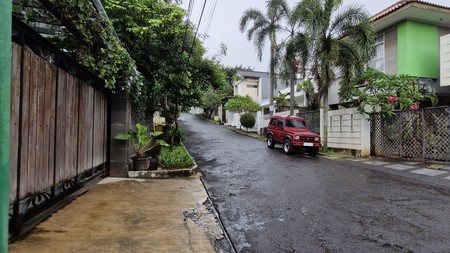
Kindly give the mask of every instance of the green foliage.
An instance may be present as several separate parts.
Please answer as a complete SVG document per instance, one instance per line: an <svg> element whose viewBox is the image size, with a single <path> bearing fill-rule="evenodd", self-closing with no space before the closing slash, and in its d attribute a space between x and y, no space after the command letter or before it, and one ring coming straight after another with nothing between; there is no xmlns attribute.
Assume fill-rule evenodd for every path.
<svg viewBox="0 0 450 253"><path fill-rule="evenodd" d="M210 88L205 92L204 97L205 102L204 107L205 116L209 119L211 118L211 116L216 108L220 105L221 101L225 96L218 91L214 90Z"/></svg>
<svg viewBox="0 0 450 253"><path fill-rule="evenodd" d="M327 103L328 89L336 78L335 73L336 67L340 69L340 80L341 90L340 95L345 95L350 90L356 75L360 75L364 70L366 64L372 57L374 53L375 32L369 18L369 14L364 8L359 5L353 5L341 9L343 1L331 1L303 0L294 8L293 18L299 20L305 28L306 34L310 42L310 62L312 74L318 87L317 104L323 97ZM328 105L324 105L326 110Z"/></svg>
<svg viewBox="0 0 450 253"><path fill-rule="evenodd" d="M218 88L225 82L225 76L217 62L203 57L205 50L198 39L194 37L194 25L184 21L185 12L182 8L167 1L139 0L133 1L111 0L105 0L104 4L109 16L113 22L114 26L122 41L127 47L135 60L139 70L145 78L142 93L138 98L140 108L143 113L141 117L149 119L158 109L169 124L174 123L181 112L185 112L192 106L202 106L204 102L203 94L208 87Z"/></svg>
<svg viewBox="0 0 450 253"><path fill-rule="evenodd" d="M114 36L114 30L111 23L103 16L98 12L92 1L82 0L58 1L54 0L50 0L48 9L44 8L29 8L28 1L20 1L24 5L20 7L16 5L15 10L15 14L19 16L25 12L24 21L30 23L37 21L46 20L50 23L68 23L62 29L49 38L54 43L61 49L69 54L85 67L104 80L106 88L112 89L118 84L129 92L139 93L142 87L142 78L136 68L135 63L127 51ZM38 4L35 0L34 4ZM19 13L19 9L23 10Z"/></svg>
<svg viewBox="0 0 450 253"><path fill-rule="evenodd" d="M230 111L237 112L241 115L244 112L249 111L251 112L258 111L260 108L259 104L254 101L253 100L249 95L243 96L236 95L234 98L229 99L229 100L225 105L226 110Z"/></svg>
<svg viewBox="0 0 450 253"><path fill-rule="evenodd" d="M284 94L279 91L278 90L278 94L274 99L274 100L276 103L279 112L280 111L283 109L281 108L289 105L287 98L290 94L289 92Z"/></svg>
<svg viewBox="0 0 450 253"><path fill-rule="evenodd" d="M311 80L305 80L298 84L296 90L298 92L303 91L305 94L306 100L307 98L308 107L313 110L315 109L314 96L315 98L314 86Z"/></svg>
<svg viewBox="0 0 450 253"><path fill-rule="evenodd" d="M188 168L193 166L194 164L194 160L186 151L184 147L185 146L176 146L171 153L169 149L170 148L164 147L162 148L159 156L159 163L162 167L164 169L171 169Z"/></svg>
<svg viewBox="0 0 450 253"><path fill-rule="evenodd" d="M182 128L177 128L174 126L170 126L166 128L164 132L163 139L164 140L168 143L171 143L172 141L172 136L173 138L173 143L176 147L176 145L181 145L185 140L185 134Z"/></svg>
<svg viewBox="0 0 450 253"><path fill-rule="evenodd" d="M249 24L249 23L253 23L247 31L247 39L252 40L257 52L257 57L261 62L263 49L267 39L270 43L270 64L269 68L270 82L270 105L272 105L274 97L274 89L276 86L276 81L275 70L279 64L278 58L276 55L279 48L276 37L277 33L284 29L281 25L286 14L287 4L285 0L268 0L266 3L266 12L264 13L257 9L251 8L246 10L241 17L239 27L241 32L244 32Z"/></svg>
<svg viewBox="0 0 450 253"><path fill-rule="evenodd" d="M420 94L417 88L417 83L416 79L407 75L391 75L383 73L372 68L369 68L354 85L348 96L349 99L353 98L357 100L358 110L362 113L366 113L373 117L378 114L381 117L389 117L395 115L394 109L401 109L401 110L418 108L419 102L423 100L424 96Z"/></svg>
<svg viewBox="0 0 450 253"><path fill-rule="evenodd" d="M244 113L240 118L240 122L247 130L247 132L249 128L253 128L256 122L255 116L251 113Z"/></svg>
<svg viewBox="0 0 450 253"><path fill-rule="evenodd" d="M157 137L163 134L162 132L148 132L148 128L144 125L137 123L136 126L136 130L130 130L126 133L120 133L114 137L116 140L129 141L132 148L135 153L135 157L145 157L145 153L151 150L157 146L169 146L166 142L162 140L156 140L156 136Z"/></svg>

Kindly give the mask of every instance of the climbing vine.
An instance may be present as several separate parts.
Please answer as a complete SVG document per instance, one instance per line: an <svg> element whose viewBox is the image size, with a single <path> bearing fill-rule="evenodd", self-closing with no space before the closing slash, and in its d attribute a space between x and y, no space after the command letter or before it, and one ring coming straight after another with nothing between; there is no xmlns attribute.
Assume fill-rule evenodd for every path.
<svg viewBox="0 0 450 253"><path fill-rule="evenodd" d="M137 70L135 62L127 51L115 36L113 27L110 21L100 14L93 2L89 0L43 0L39 1L21 1L21 6L20 13L24 15L25 22L30 23L39 18L46 19L49 24L57 22L61 25L61 29L55 29L56 33L48 38L77 60L82 65L104 80L106 89L113 89L117 84L129 93L134 97L138 97L142 87L142 77Z"/></svg>

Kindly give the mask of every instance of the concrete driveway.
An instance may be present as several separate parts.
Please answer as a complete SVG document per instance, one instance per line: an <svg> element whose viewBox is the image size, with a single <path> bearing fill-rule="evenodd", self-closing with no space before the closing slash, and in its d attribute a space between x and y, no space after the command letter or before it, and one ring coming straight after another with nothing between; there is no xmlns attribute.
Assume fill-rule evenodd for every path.
<svg viewBox="0 0 450 253"><path fill-rule="evenodd" d="M31 252L35 253L44 252L178 252L221 252L218 246L223 238L222 231L213 214L206 209L207 194L198 176L189 178L157 180L129 180L114 178L106 178L97 185L40 224L26 237L9 245L9 252Z"/></svg>

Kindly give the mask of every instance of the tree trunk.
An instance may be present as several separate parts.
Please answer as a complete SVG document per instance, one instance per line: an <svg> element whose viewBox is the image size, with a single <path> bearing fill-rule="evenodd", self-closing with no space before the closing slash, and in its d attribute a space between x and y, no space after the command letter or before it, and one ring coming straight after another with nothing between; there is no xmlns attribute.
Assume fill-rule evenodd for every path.
<svg viewBox="0 0 450 253"><path fill-rule="evenodd" d="M210 119L211 119L212 114L213 114L215 109L208 109L208 111L207 118Z"/></svg>
<svg viewBox="0 0 450 253"><path fill-rule="evenodd" d="M295 72L296 68L295 65L295 61L291 61L290 81L290 115L292 116L294 115L295 101L295 83L296 79Z"/></svg>
<svg viewBox="0 0 450 253"><path fill-rule="evenodd" d="M322 117L323 123L323 137L322 141L324 149L327 150L328 148L328 125L328 111L329 107L328 102L328 91L324 91L321 102L323 110L323 119Z"/></svg>
<svg viewBox="0 0 450 253"><path fill-rule="evenodd" d="M275 69L275 56L276 44L276 40L275 33L273 32L271 32L270 37L271 44L270 49L270 90L269 107L273 107L274 101L274 92L276 80ZM273 111L270 111L270 115L272 116L273 115Z"/></svg>

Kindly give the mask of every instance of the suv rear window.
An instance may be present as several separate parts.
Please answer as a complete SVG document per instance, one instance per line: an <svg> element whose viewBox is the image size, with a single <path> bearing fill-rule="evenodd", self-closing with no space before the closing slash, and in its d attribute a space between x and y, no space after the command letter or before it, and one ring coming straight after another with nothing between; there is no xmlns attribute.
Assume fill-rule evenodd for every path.
<svg viewBox="0 0 450 253"><path fill-rule="evenodd" d="M305 121L301 120L288 119L287 121L286 119L286 127L295 128L305 129L306 128L306 124Z"/></svg>

